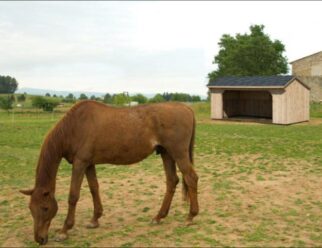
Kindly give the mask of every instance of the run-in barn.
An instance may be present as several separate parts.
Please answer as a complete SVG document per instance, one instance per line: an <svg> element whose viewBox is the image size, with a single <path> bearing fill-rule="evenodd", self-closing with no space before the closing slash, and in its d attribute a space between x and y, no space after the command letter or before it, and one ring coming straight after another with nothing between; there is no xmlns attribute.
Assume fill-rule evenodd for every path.
<svg viewBox="0 0 322 248"><path fill-rule="evenodd" d="M309 120L309 110L310 88L294 76L246 76L242 77L232 76L227 77L221 77L209 83L208 86L211 96L211 119L243 118L247 117L267 119L276 124L289 124L307 121Z"/></svg>

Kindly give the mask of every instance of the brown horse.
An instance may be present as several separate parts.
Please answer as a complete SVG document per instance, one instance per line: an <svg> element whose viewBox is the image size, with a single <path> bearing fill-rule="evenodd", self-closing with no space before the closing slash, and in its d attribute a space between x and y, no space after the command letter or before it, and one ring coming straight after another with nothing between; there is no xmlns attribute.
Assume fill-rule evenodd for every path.
<svg viewBox="0 0 322 248"><path fill-rule="evenodd" d="M98 220L101 216L103 211L98 189L99 185L96 176L95 165L104 163L117 164L132 164L142 160L155 151L162 157L166 178L166 193L160 210L157 215L153 218L153 222L159 223L161 219L167 216L176 186L179 180L176 171L176 163L183 176L184 193L190 200L190 210L187 220L189 224L198 213L197 184L198 178L192 166L193 160L193 151L195 127L195 121L193 111L185 105L177 103L166 103L146 105L128 108L120 108L110 107L94 101L84 101L73 106L48 134L42 146L36 171L36 177L34 189L20 191L25 194L31 196L29 207L34 221L34 240L41 244L45 244L48 239L48 231L51 221L57 213L58 207L55 197L55 188L57 171L62 157L72 164L72 175L70 188L68 213L62 229L59 233L58 240L67 239L67 231L72 228L74 224L76 204L79 198L81 185L84 175L86 175L94 203L94 214L88 227L94 228L99 226Z"/></svg>

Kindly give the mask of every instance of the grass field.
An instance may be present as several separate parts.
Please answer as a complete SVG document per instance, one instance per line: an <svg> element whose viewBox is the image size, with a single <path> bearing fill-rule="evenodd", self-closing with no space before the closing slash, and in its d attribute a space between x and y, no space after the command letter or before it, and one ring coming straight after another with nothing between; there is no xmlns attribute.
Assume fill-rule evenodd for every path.
<svg viewBox="0 0 322 248"><path fill-rule="evenodd" d="M56 196L59 206L58 214L53 221L50 229L48 246L119 246L123 247L142 246L293 246L322 246L322 105L316 104L311 106L311 122L287 126L254 123L218 122L209 120L209 105L202 103L193 106L198 121L195 151L195 167L199 177L199 193L200 213L192 226L185 227L184 222L189 207L181 201L181 186L177 189L169 215L160 225L150 225L150 220L158 212L165 190L165 179L160 157L156 155L152 155L141 163L129 166L98 165L97 169L105 215L100 219L101 226L97 229L84 228L92 214L92 202L86 180L84 181L76 215L76 223L67 240L60 243L54 242L55 230L62 226L67 210L67 201L71 171L70 165L63 160L59 170ZM18 192L19 189L33 187L36 162L43 137L62 115L62 113L47 114L40 112L15 113L14 117L0 111L0 246L38 246L33 240L33 223L28 207L29 199Z"/></svg>

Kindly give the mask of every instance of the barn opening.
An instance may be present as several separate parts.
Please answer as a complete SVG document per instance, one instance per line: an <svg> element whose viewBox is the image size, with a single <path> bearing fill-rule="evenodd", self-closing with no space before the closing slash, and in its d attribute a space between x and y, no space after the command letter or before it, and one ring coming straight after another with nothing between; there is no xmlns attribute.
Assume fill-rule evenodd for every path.
<svg viewBox="0 0 322 248"><path fill-rule="evenodd" d="M268 91L263 91L255 90L251 91L245 90L226 90L223 94L223 110L224 118L249 118L272 119L272 94Z"/></svg>

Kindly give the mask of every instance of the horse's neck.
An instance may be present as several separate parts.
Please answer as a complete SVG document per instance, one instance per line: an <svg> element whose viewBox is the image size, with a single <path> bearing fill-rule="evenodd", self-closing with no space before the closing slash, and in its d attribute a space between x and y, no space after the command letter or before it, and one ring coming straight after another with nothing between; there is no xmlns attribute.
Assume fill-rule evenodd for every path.
<svg viewBox="0 0 322 248"><path fill-rule="evenodd" d="M56 179L58 169L60 162L62 158L62 144L57 139L54 135L49 135L44 142L42 146L38 162L36 173L36 179L35 186L38 187L45 188L51 191L55 191Z"/></svg>

